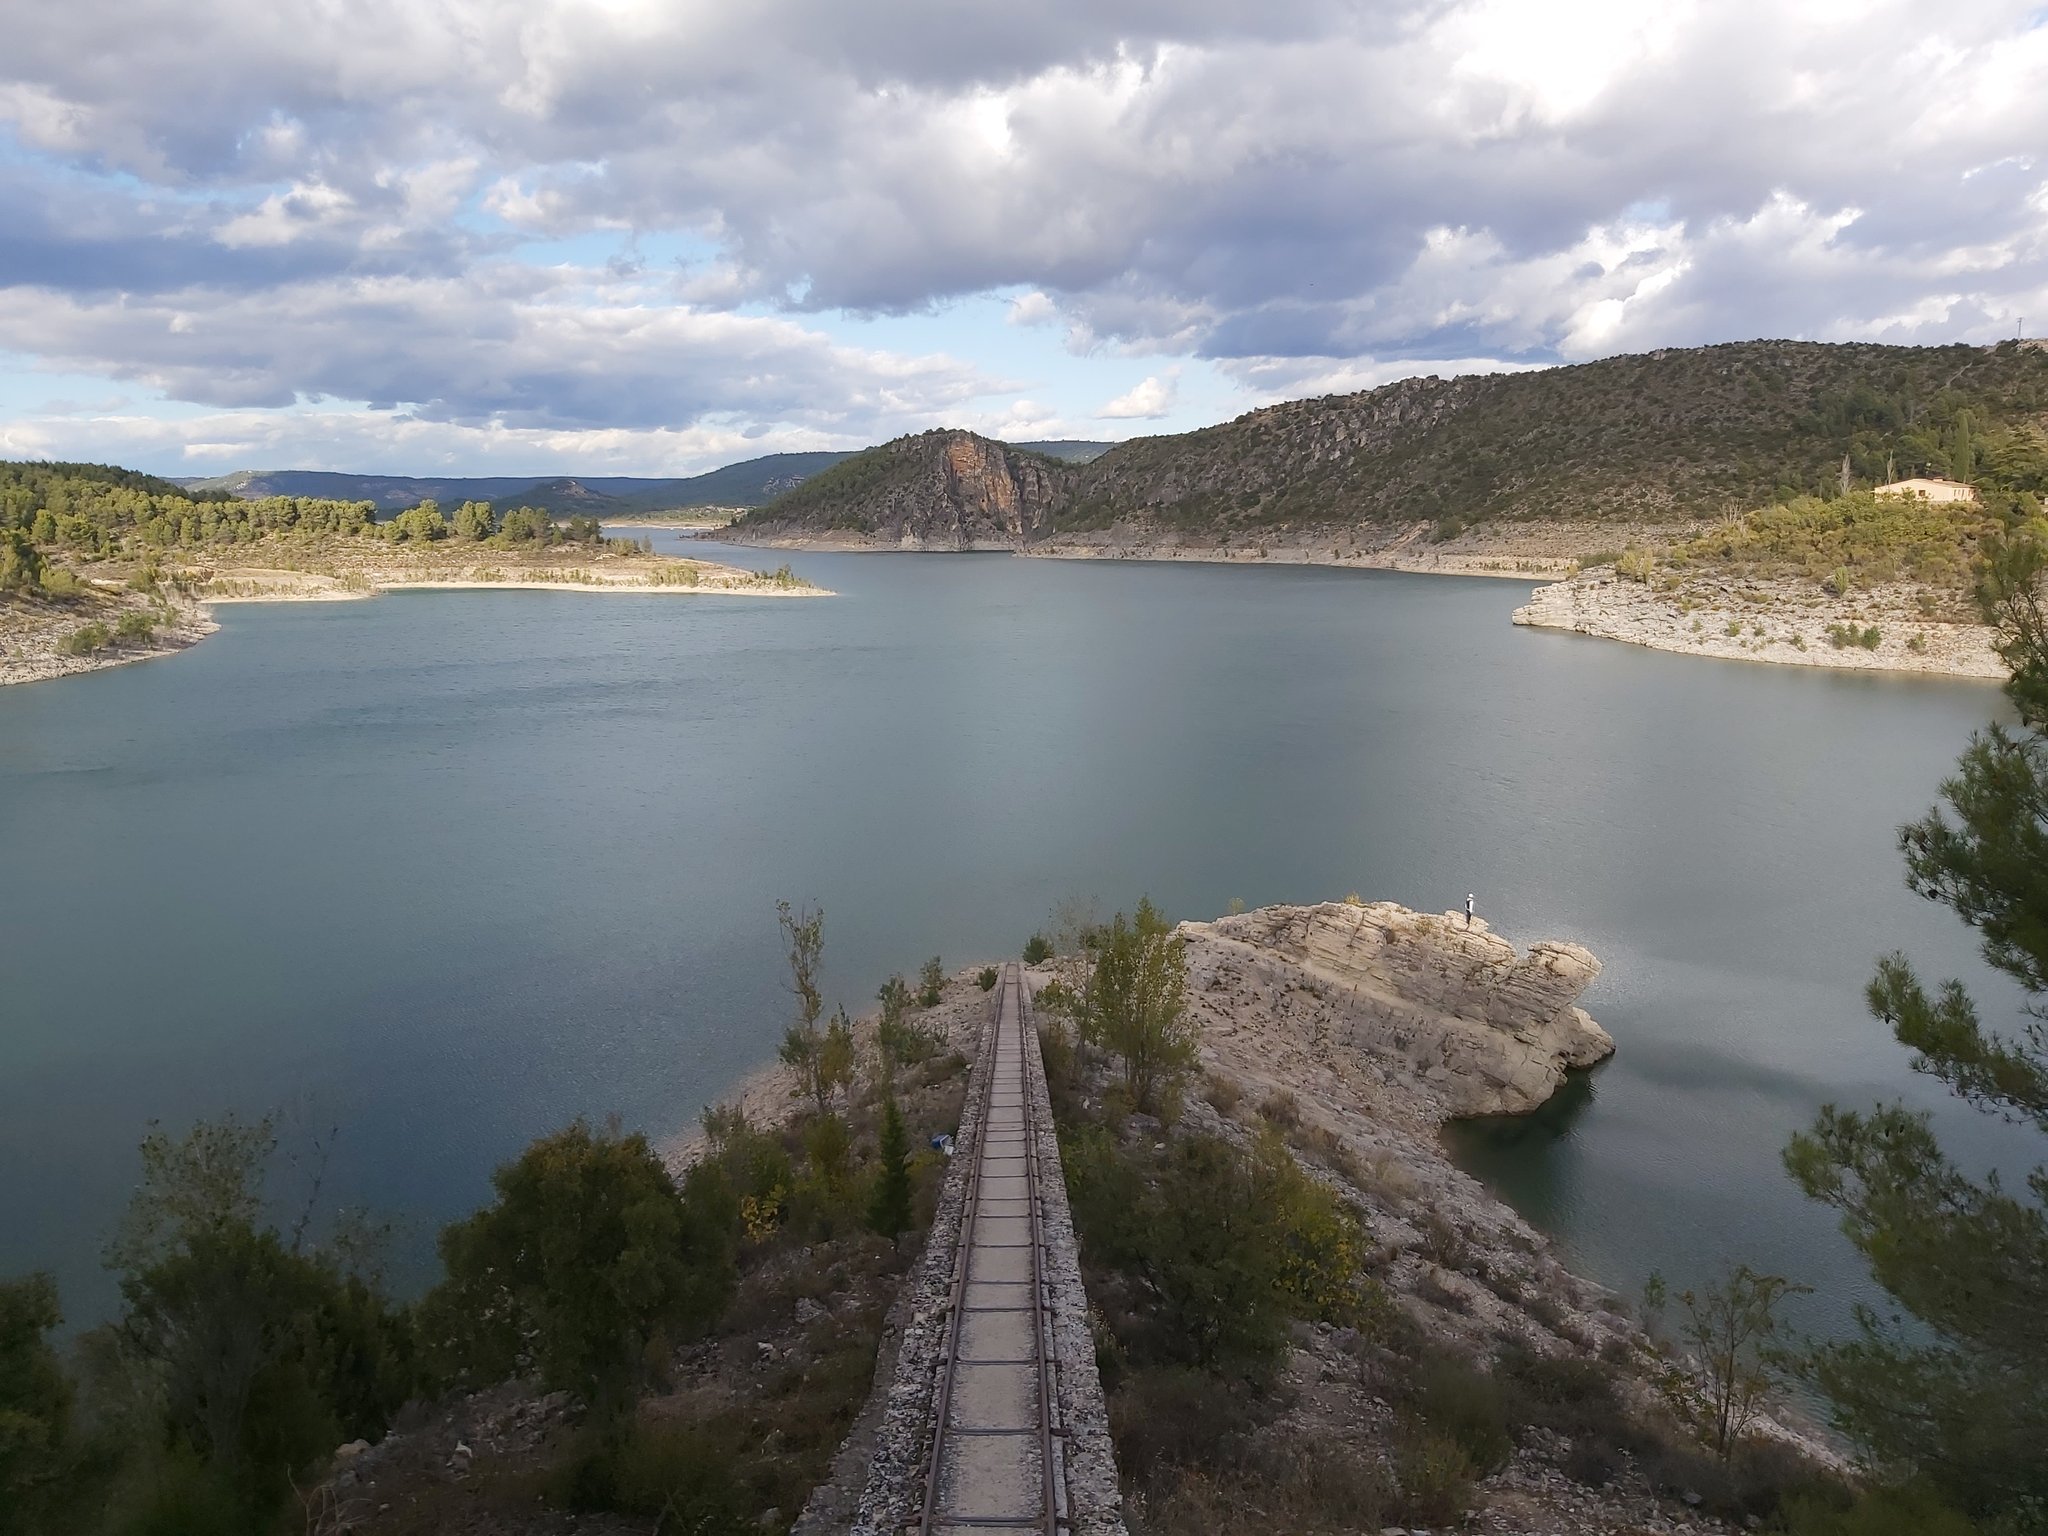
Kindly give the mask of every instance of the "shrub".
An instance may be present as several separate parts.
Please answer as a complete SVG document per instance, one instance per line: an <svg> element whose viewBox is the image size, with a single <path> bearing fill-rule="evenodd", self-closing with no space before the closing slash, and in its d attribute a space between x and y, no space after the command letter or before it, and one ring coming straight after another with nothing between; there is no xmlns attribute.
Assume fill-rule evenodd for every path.
<svg viewBox="0 0 2048 1536"><path fill-rule="evenodd" d="M676 1529L709 1536L748 1536L758 1530L746 1490L735 1474L735 1445L724 1444L696 1424L635 1422L624 1437L590 1437L568 1467L562 1491L564 1502L581 1511L609 1511L660 1517L665 1527L672 1520Z"/></svg>
<svg viewBox="0 0 2048 1536"><path fill-rule="evenodd" d="M1241 1092L1235 1080L1212 1072L1206 1075L1203 1095L1206 1100L1218 1113L1226 1118L1232 1116L1241 1100Z"/></svg>
<svg viewBox="0 0 2048 1536"><path fill-rule="evenodd" d="M999 979L999 973L996 967L989 966L982 969L977 976L977 983L982 991L989 992L993 990Z"/></svg>
<svg viewBox="0 0 2048 1536"><path fill-rule="evenodd" d="M1249 1426L1251 1405L1223 1379L1185 1366L1133 1371L1120 1386L1109 1404L1111 1426L1121 1468L1128 1476L1145 1477L1162 1466L1199 1466L1219 1460L1227 1442Z"/></svg>
<svg viewBox="0 0 2048 1536"><path fill-rule="evenodd" d="M921 967L918 1000L921 1006L928 1009L938 1005L942 997L945 975L940 957L934 955Z"/></svg>
<svg viewBox="0 0 2048 1536"><path fill-rule="evenodd" d="M144 610L132 609L123 613L117 623L114 633L118 640L146 641L153 637L156 627L156 620Z"/></svg>
<svg viewBox="0 0 2048 1536"><path fill-rule="evenodd" d="M1454 1439L1420 1426L1409 1426L1396 1443L1393 1466L1405 1522L1434 1526L1454 1525L1470 1507L1477 1475L1468 1455Z"/></svg>
<svg viewBox="0 0 2048 1536"><path fill-rule="evenodd" d="M1877 1488L1864 1493L1847 1506L1818 1493L1795 1496L1787 1501L1783 1515L1788 1536L1972 1536L1977 1528L1970 1521L1941 1503L1932 1493L1916 1488L1892 1489Z"/></svg>
<svg viewBox="0 0 2048 1536"><path fill-rule="evenodd" d="M494 1174L495 1204L443 1230L439 1244L449 1277L428 1302L450 1331L468 1338L462 1353L478 1378L496 1380L529 1355L548 1385L574 1392L604 1417L615 1417L637 1397L651 1344L665 1334L709 1321L730 1291L731 1251L707 1233L694 1249L686 1248L686 1211L676 1188L643 1137L593 1132L581 1123L536 1142Z"/></svg>
<svg viewBox="0 0 2048 1536"><path fill-rule="evenodd" d="M1259 1107L1259 1114L1268 1124L1284 1130L1292 1130L1301 1124L1299 1101L1291 1090L1278 1089L1269 1093L1262 1101Z"/></svg>
<svg viewBox="0 0 2048 1536"><path fill-rule="evenodd" d="M78 656L94 654L112 644L112 636L105 625L95 622L83 626L65 636L58 647L64 654Z"/></svg>
<svg viewBox="0 0 2048 1536"><path fill-rule="evenodd" d="M1439 1353L1423 1361L1411 1381L1411 1407L1430 1429L1454 1441L1463 1451L1474 1468L1483 1475L1504 1466L1514 1450L1508 1422L1507 1397L1498 1381L1468 1359L1454 1354Z"/></svg>
<svg viewBox="0 0 2048 1536"><path fill-rule="evenodd" d="M1039 965L1051 959L1054 951L1050 942L1042 933L1033 932L1023 949L1023 960L1028 965Z"/></svg>
<svg viewBox="0 0 2048 1536"><path fill-rule="evenodd" d="M1183 1079L1196 1062L1200 1024L1187 1014L1185 952L1170 923L1145 899L1140 900L1133 920L1118 912L1101 936L1096 963L1089 977L1079 1019L1084 1040L1113 1052L1121 1060L1124 1091L1134 1108L1172 1118Z"/></svg>

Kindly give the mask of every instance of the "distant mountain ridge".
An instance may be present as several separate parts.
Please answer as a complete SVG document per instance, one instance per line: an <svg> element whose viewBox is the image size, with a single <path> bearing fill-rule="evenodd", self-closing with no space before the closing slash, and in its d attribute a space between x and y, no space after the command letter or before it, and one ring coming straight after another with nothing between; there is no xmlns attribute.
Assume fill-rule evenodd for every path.
<svg viewBox="0 0 2048 1536"><path fill-rule="evenodd" d="M1475 524L1556 521L1685 521L1741 511L1800 493L1831 494L1846 479L1865 486L1921 468L1948 475L1961 463L2008 491L2048 493L2048 351L2033 343L1913 348L1854 343L1760 341L1661 351L1527 373L1410 378L1366 392L1276 404L1201 431L1129 440L1083 463L1051 465L1030 497L1005 467L1014 462L1048 463L962 431L919 434L868 450L744 516L741 536L775 540L825 539L919 548L973 547L991 540L1143 543L1147 538L1260 543L1273 537L1378 543L1402 528L1430 528L1446 539Z"/></svg>
<svg viewBox="0 0 2048 1536"><path fill-rule="evenodd" d="M172 483L196 492L222 492L244 499L285 496L368 502L392 512L432 499L448 507L469 500L487 500L502 509L525 504L560 515L629 516L703 508L746 508L759 506L798 487L813 476L855 456L851 450L768 454L688 477L573 476L405 476L305 470L239 471L215 477L172 477ZM1101 442L1060 440L1019 446L1067 462L1086 462L1114 445Z"/></svg>

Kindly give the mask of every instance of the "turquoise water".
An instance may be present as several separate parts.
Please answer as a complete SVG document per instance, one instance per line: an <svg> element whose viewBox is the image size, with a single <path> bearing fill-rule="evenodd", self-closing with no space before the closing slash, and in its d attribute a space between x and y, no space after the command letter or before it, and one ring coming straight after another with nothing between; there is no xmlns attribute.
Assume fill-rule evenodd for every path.
<svg viewBox="0 0 2048 1536"><path fill-rule="evenodd" d="M400 594L365 603L223 608L221 633L180 657L0 693L0 1271L55 1267L77 1321L112 1305L96 1256L135 1175L134 1145L150 1120L284 1108L292 1144L339 1126L321 1202L362 1201L400 1221L404 1273L424 1274L436 1226L486 1198L489 1170L531 1137L582 1113L668 1133L771 1053L786 1013L773 904L779 896L824 904L829 993L858 1008L890 971L1012 954L1063 897L1153 898L1177 916L1358 892L1440 910L1471 892L1508 936L1582 941L1608 966L1587 1002L1621 1044L1565 1111L1525 1127L1460 1134L1457 1150L1608 1281L1632 1287L1653 1266L1680 1280L1737 1257L1821 1284L1813 1316L1830 1322L1861 1282L1826 1213L1800 1202L1776 1166L1778 1147L1823 1099L1940 1101L1859 1006L1874 955L1903 943L1935 970L1977 974L1966 933L1901 887L1891 828L1918 810L1997 694L1983 686L1704 662L1509 626L1521 584L1305 569L1066 563L985 556L796 556L795 567L844 595L814 602L513 592ZM2017 1158L2019 1142L1942 1105L1971 1159Z"/></svg>

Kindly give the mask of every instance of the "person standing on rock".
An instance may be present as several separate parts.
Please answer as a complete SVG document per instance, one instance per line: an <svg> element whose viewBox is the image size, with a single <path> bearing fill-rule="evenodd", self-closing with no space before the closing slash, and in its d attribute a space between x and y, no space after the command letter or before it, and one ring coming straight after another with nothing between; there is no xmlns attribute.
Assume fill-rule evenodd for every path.
<svg viewBox="0 0 2048 1536"><path fill-rule="evenodd" d="M1465 904L1465 914L1466 924L1468 928L1472 925L1475 913L1475 895L1469 892Z"/></svg>

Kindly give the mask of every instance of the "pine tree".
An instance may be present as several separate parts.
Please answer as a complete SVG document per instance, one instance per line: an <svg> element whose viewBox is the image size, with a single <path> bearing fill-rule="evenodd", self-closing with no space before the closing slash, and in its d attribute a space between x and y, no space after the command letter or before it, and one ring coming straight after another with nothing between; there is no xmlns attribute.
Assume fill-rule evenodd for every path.
<svg viewBox="0 0 2048 1536"><path fill-rule="evenodd" d="M886 1102L879 1144L879 1169L868 1217L871 1228L879 1234L893 1238L911 1225L911 1186L907 1162L908 1142L906 1129L896 1101L892 1098Z"/></svg>
<svg viewBox="0 0 2048 1536"><path fill-rule="evenodd" d="M1832 1405L1834 1420L1874 1466L1922 1478L1968 1513L2017 1531L2048 1531L2048 1166L2027 1174L2028 1197L2010 1192L1994 1175L1978 1183L1958 1169L1940 1148L1929 1117L1895 1104L1860 1113L1829 1107L1786 1150L1787 1167L1809 1196L1835 1206L1879 1283L1918 1326L1859 1308L1857 1337L1814 1349L1804 1367ZM2037 528L1992 545L1980 597L1988 618L1999 625L2019 727L1993 725L1978 733L1941 791L1946 803L1899 833L1912 890L1946 905L1982 935L1985 958L2024 990L2026 1020L2014 1034L1986 1027L1963 984L1950 980L1930 994L1902 953L1884 957L1867 992L1870 1007L1916 1055L1912 1064L1979 1108L2048 1135L2048 734L2048 626L2044 626L2042 584L2048 569L2048 529Z"/></svg>

